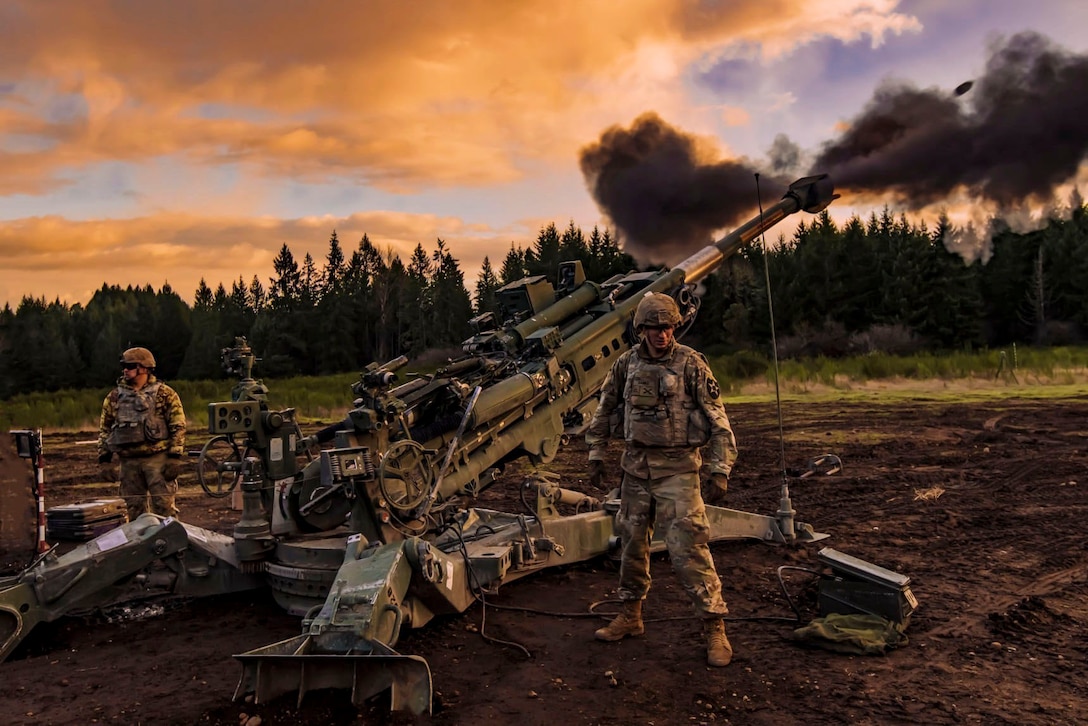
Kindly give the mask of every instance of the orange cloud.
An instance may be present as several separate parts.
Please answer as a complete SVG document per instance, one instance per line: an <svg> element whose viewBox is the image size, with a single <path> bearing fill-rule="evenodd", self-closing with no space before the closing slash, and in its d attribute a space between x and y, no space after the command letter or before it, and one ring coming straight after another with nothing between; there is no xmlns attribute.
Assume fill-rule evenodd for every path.
<svg viewBox="0 0 1088 726"><path fill-rule="evenodd" d="M0 193L42 193L69 171L104 160L137 161L174 154L196 164L244 161L263 174L313 179L347 176L399 192L430 186L495 184L519 177L526 163L570 163L579 145L608 125L653 108L666 115L687 105L678 70L693 60L735 41L760 42L768 53L783 53L820 35L878 43L888 34L917 28L916 20L895 11L895 0L751 0L721 3L672 0L527 0L515 3L431 1L347 3L331 0L296 3L141 2L121 5L105 0L20 1L1 34L0 79L13 81L0 122L0 138L16 133L38 137L45 148L12 149L15 163L0 172Z"/></svg>
<svg viewBox="0 0 1088 726"><path fill-rule="evenodd" d="M760 43L766 53L781 53L819 37L882 39L918 26L890 0L520 0L516 2L421 0L266 2L63 0L6 0L0 16L0 197L53 194L107 164L124 168L124 190L140 212L131 219L72 220L60 215L0 220L0 302L31 294L83 302L101 283L171 285L188 299L202 276L211 284L272 275L271 259L285 241L300 260L307 251L321 264L333 228L349 253L363 233L406 258L418 242L429 250L441 236L460 260L470 288L485 253L497 268L511 243L534 239L540 228L524 220L503 228L469 224L458 218L389 212L283 219L244 216L284 193L282 183L346 182L404 194L437 188L497 186L543 170L554 180L575 166L578 149L612 124L626 122L651 108L704 136L720 121L721 109L694 105L682 80L687 67L733 43Z"/></svg>
<svg viewBox="0 0 1088 726"><path fill-rule="evenodd" d="M731 106L723 106L721 109L721 121L728 126L747 126L751 121L751 115L747 110L739 107Z"/></svg>
<svg viewBox="0 0 1088 726"><path fill-rule="evenodd" d="M476 273L486 254L498 265L513 239L523 246L526 239L534 238L539 228L496 229L447 217L375 211L336 218L326 216L286 220L267 218L204 218L186 214L169 213L124 220L71 221L58 217L38 217L0 223L0 258L4 259L4 269L0 276L0 299L14 305L24 295L84 303L103 282L125 286L150 284L157 288L167 281L184 298L190 300L201 278L214 288L220 281L227 285L241 276L247 283L256 275L265 285L273 273L272 260L285 242L299 262L309 252L320 269L328 249L329 239L334 229L347 257L365 234L381 250L390 250L406 262L418 243L431 253L438 238L443 238L466 274L466 285L472 290Z"/></svg>

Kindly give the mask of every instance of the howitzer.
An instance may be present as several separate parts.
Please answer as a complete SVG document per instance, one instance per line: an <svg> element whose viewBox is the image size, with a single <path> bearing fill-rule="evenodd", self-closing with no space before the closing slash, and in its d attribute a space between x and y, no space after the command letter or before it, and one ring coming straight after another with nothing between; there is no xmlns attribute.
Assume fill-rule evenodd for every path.
<svg viewBox="0 0 1088 726"><path fill-rule="evenodd" d="M90 557L103 582L111 570L121 583L147 584L146 560L160 550L168 565L157 586L181 594L215 580L224 590L248 588L261 575L282 607L304 618L300 636L236 656L244 666L236 696L252 693L258 703L297 689L300 701L309 689L350 687L355 703L388 690L393 708L421 712L431 708L431 675L425 659L393 650L404 629L421 627L437 615L459 613L501 585L544 569L601 556L617 543L612 521L616 506L561 487L544 471L530 477L525 487L536 495L535 512L521 515L468 506L471 500L496 480L506 462L525 456L536 466L552 461L564 437L585 429L613 360L638 342L630 321L642 296L653 291L671 295L680 306L685 331L699 310L693 286L766 230L797 211L820 212L835 198L830 182L823 175L794 181L780 202L669 270L618 275L601 283L586 280L579 261L561 263L556 287L541 277L524 278L498 290L500 316L485 314L472 320L474 334L463 345L464 354L431 374L399 382L407 358L367 366L351 389L355 399L344 420L303 439L290 409L276 412L267 405L266 390L250 377L253 358L244 341L223 353L243 378L230 402L209 404L209 432L230 441L231 455L200 461L242 488L243 509L228 555L195 546L197 556L178 561L178 536L195 532L165 523L142 522L126 541L151 542L117 565L92 541L82 559L39 562L0 593L0 612L17 612L15 633L7 633L8 652L23 632L24 613L40 611L28 582L64 582ZM745 538L782 542L822 538L811 527L795 521L787 498L774 517L708 506L712 541ZM63 593L48 600L47 620L63 613ZM326 447L308 463L304 458L316 443ZM575 514L560 515L558 505L575 506ZM194 533L222 547L210 532Z"/></svg>
<svg viewBox="0 0 1088 726"><path fill-rule="evenodd" d="M535 464L547 463L556 454L562 435L577 432L592 414L612 360L637 342L631 321L642 295L656 291L675 297L684 318L677 334L686 330L699 310L693 287L736 252L793 212L821 212L835 197L826 175L794 181L780 202L669 270L618 275L600 284L586 280L578 261L560 264L558 293L543 277L524 278L498 290L505 326L500 328L488 313L472 321L477 333L463 344L465 355L429 376L394 387L394 373L406 363L404 358L366 370L352 389L359 397L344 422L327 430L317 438L337 441L337 449L363 448L375 468L374 482L353 512L353 530L385 542L426 531L434 526L419 519L424 500L442 502L455 495L474 495L493 480L496 467L518 456L528 456ZM316 481L317 468L312 466L292 493L292 507L304 510L307 501L331 485ZM462 431L449 471L436 482L437 470L459 426ZM316 530L328 529L329 517L309 521L304 513L299 524Z"/></svg>
<svg viewBox="0 0 1088 726"><path fill-rule="evenodd" d="M324 530L347 517L353 538L340 568L328 577L328 595L319 603L297 598L298 588L278 595L288 608L307 611L301 636L238 656L245 666L238 693L253 692L258 701L289 691L332 686L352 688L356 701L388 686L395 708L429 709L430 675L425 662L392 651L403 628L424 626L434 615L462 612L480 593L547 567L582 561L605 553L614 539L612 510L608 506L561 517L552 504L584 498L540 477L533 485L538 495L534 518L462 506L495 479L503 463L522 456L543 465L555 456L563 436L582 431L597 404L597 398L614 358L638 342L630 322L643 295L656 291L674 296L682 312L681 333L691 324L699 306L692 287L771 226L797 211L820 212L834 199L831 183L821 175L793 183L780 202L669 270L618 275L600 284L586 280L579 262L561 263L557 291L542 276L522 279L498 290L502 326L489 314L473 319L475 334L463 344L464 355L431 375L394 386L403 359L366 369L352 390L359 397L343 422L318 436L335 442L285 493L284 506L301 529ZM794 519L786 499L775 517L708 507L713 540L750 537L781 542L822 537ZM351 653L350 663L337 656Z"/></svg>

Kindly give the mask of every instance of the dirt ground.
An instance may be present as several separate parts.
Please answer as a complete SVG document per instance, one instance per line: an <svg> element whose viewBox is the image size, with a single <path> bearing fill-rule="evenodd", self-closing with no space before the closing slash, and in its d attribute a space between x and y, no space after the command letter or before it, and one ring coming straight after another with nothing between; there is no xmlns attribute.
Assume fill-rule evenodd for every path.
<svg viewBox="0 0 1088 726"><path fill-rule="evenodd" d="M1088 394L1063 401L1019 400L967 405L918 401L894 406L788 403L784 411L786 466L803 468L812 457L831 452L845 465L840 475L789 479L797 518L832 536L822 543L791 546L731 542L712 546L732 614L728 630L737 655L729 668L708 669L697 624L664 556L655 557L646 636L610 645L592 640L598 617L554 616L476 606L460 616L440 619L401 638L398 650L427 657L435 683L434 714L420 717L389 713L387 702L355 709L341 692L314 693L297 709L293 696L258 706L230 702L241 668L231 655L299 634L299 621L277 609L270 596L252 594L173 604L142 619L118 619L115 613L66 618L38 627L0 670L0 723L235 724L258 715L264 724L675 724L972 723L1047 724L1084 723L1088 703ZM821 570L816 554L825 545L907 576L920 605L907 630L908 643L884 656L845 655L798 645L790 637L797 624L775 573L782 564ZM782 478L777 418L772 404L729 405L741 450L727 506L768 515L777 510ZM592 603L615 597L615 564L604 559L512 583L491 600L497 605L585 615ZM91 447L75 445L83 434L45 436L49 506L111 495L112 486L98 481ZM207 499L191 478L181 492L182 519L227 532L236 517L225 500ZM787 570L782 577L805 622L816 616L813 575ZM573 441L550 466L573 488L583 487L585 445ZM521 477L510 469L489 496L516 489ZM487 640L483 635L518 643L530 653Z"/></svg>

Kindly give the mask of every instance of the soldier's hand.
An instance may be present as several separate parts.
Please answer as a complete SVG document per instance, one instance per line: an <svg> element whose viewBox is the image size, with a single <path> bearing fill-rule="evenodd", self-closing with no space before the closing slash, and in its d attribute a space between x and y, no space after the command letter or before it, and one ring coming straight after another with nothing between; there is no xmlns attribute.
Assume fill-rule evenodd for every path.
<svg viewBox="0 0 1088 726"><path fill-rule="evenodd" d="M168 481L176 480L180 472L180 457L173 456L169 456L162 470L163 477Z"/></svg>
<svg viewBox="0 0 1088 726"><path fill-rule="evenodd" d="M108 482L118 482L118 476L116 467L107 462L101 462L99 468L99 475L102 480Z"/></svg>
<svg viewBox="0 0 1088 726"><path fill-rule="evenodd" d="M725 501L728 488L728 475L721 473L710 474L708 482L704 487L704 499L705 503L716 506L720 506Z"/></svg>
<svg viewBox="0 0 1088 726"><path fill-rule="evenodd" d="M588 484L596 488L601 487L605 480L606 476L606 466L604 461L598 460L591 460L589 463L589 473Z"/></svg>
<svg viewBox="0 0 1088 726"><path fill-rule="evenodd" d="M98 460L99 464L108 464L112 461L113 453L111 452L106 452L98 455Z"/></svg>

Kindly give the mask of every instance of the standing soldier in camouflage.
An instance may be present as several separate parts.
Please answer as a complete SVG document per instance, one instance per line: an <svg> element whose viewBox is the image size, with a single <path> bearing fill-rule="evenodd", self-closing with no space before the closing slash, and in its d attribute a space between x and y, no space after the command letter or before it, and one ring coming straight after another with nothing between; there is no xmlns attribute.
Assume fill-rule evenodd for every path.
<svg viewBox="0 0 1088 726"><path fill-rule="evenodd" d="M108 394L103 403L98 443L99 463L105 467L109 465L115 452L120 457L120 495L124 498L130 521L148 511L148 500L150 496L150 511L161 516L176 516L178 512L175 502L177 479L184 450L186 421L180 397L174 390L154 377L155 360L148 348L136 347L126 350L121 357L122 375L116 388Z"/></svg>
<svg viewBox="0 0 1088 726"><path fill-rule="evenodd" d="M643 633L642 603L650 587L650 542L655 524L664 529L671 564L704 624L708 664L723 667L732 659L732 649L725 632L723 617L729 612L721 595L721 583L708 547L710 529L700 485L701 448L706 446L710 476L706 501L718 504L723 498L737 453L734 435L719 396L721 391L703 355L674 341L674 329L682 321L678 307L670 296L656 293L646 295L636 309L634 324L642 339L639 346L621 355L614 364L600 394L600 402L587 431L591 477L599 482L604 476L604 449L611 434L622 435L626 445L622 458L621 504L615 527L622 540L619 593L623 609L615 619L595 632L596 639L612 641Z"/></svg>

